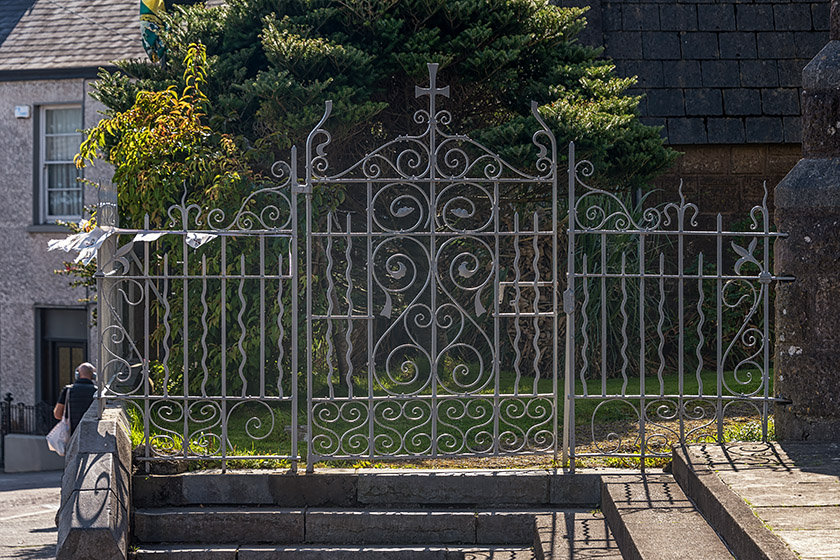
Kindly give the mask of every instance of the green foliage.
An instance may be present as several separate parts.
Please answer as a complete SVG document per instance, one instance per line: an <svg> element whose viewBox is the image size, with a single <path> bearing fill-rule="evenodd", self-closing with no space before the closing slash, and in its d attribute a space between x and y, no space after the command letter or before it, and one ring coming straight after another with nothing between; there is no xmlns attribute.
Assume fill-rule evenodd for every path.
<svg viewBox="0 0 840 560"><path fill-rule="evenodd" d="M180 93L173 84L159 91L138 91L131 106L125 110L113 113L88 131L75 161L78 167L92 165L96 158L102 157L114 166L113 182L117 185L121 225L128 227L143 227L144 216L148 213L152 226L164 226L167 209L185 195L188 202L198 200L220 204L227 200L232 203L237 195L242 196L255 177L246 166L233 138L229 135L216 133L205 123L209 102L202 89L207 79L207 61L203 45L190 44L183 59L182 87Z"/></svg>
<svg viewBox="0 0 840 560"><path fill-rule="evenodd" d="M640 186L672 163L675 153L664 148L658 132L635 119L639 99L625 94L635 80L616 77L611 62L598 58L600 51L577 43L575 37L585 25L585 9L556 7L543 0L387 0L383 2L319 0L231 0L221 7L199 5L177 8L167 19L163 40L168 48L166 67L142 61L121 61L118 72L102 72L94 95L109 108L108 118L89 131L76 162L82 167L101 156L114 165L122 227L145 227L145 214L151 227L166 227L166 208L179 201L220 208L231 216L245 197L265 184L273 161L288 158L289 147L301 144L322 115L325 100L332 99L330 161L334 170L342 169L384 141L417 128L410 118L415 108L414 85L427 83L427 61L440 63L439 83L451 85L451 98L442 101L459 132L467 132L518 167L532 166L536 153L530 137L539 126L530 113L530 100L535 100L557 138L562 160L563 146L574 139L582 156L591 159L598 171L591 184L626 190ZM166 379L171 389L183 382L178 369L222 371L223 345L229 361L238 353L236 333L219 343L221 306L213 304L207 317L189 312L189 332L203 332L197 321L207 320L208 349L184 348L177 317L186 315L178 296L186 296L193 305L200 301L202 286L193 281L179 293L172 287L170 364L178 364ZM322 224L324 213L345 203L343 189L313 192L314 221ZM254 356L261 332L275 341L278 325L262 327L249 317L243 344L246 355ZM158 251L168 253L170 266L188 259L181 246L161 240ZM218 390L219 377L215 372L209 381L191 374L190 390ZM301 278L311 287L324 287L326 271L316 266L312 278ZM151 334L154 344L165 346L165 326L158 308L158 326ZM245 307L253 310L258 294L249 286L244 295ZM238 294L231 283L224 291L229 311ZM202 251L211 267L220 259L210 246ZM324 333L316 331L313 352L323 349ZM236 273L237 263L230 260L226 273ZM222 286L210 285L210 293L219 295ZM162 263L150 263L159 273ZM161 371L152 374L162 384ZM189 260L197 265L198 253Z"/></svg>
<svg viewBox="0 0 840 560"><path fill-rule="evenodd" d="M165 67L137 61L119 63L120 71L101 75L94 95L115 112L128 111L141 91L166 92L173 86L184 87L190 68L190 44L206 44L209 63L205 79L198 80L208 101L207 120L212 129L236 138L253 172L265 172L276 158L287 158L290 145L301 143L322 114L325 100L333 99L331 159L336 167L352 162L382 141L414 129L410 119L415 107L414 86L427 80L426 62L440 62L440 83L451 85L452 96L444 102L456 125L516 165L525 166L535 159L530 136L538 125L530 115L530 100L535 100L562 148L569 140L577 141L579 152L593 161L599 173L593 183L623 189L642 186L672 163L675 153L664 148L657 129L644 126L635 118L639 97L625 95L635 79L615 77L612 62L599 58L600 50L581 45L574 39L584 26L584 8L563 8L550 5L546 0L388 0L374 3L366 0L229 0L225 6L207 7L201 4L177 9L170 16L164 38L171 66Z"/></svg>
<svg viewBox="0 0 840 560"><path fill-rule="evenodd" d="M764 441L762 434L762 425L761 420L754 420L744 423L731 425L724 430L724 441L729 442L759 442ZM767 417L767 441L775 441L775 426L773 416Z"/></svg>

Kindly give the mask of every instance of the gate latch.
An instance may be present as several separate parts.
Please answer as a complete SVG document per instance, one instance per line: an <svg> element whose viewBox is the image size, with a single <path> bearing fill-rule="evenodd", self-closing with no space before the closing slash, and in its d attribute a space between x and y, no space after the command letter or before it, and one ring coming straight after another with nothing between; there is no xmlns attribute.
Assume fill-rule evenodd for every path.
<svg viewBox="0 0 840 560"><path fill-rule="evenodd" d="M299 194L308 194L312 192L312 186L307 182L300 182L292 185L292 192Z"/></svg>

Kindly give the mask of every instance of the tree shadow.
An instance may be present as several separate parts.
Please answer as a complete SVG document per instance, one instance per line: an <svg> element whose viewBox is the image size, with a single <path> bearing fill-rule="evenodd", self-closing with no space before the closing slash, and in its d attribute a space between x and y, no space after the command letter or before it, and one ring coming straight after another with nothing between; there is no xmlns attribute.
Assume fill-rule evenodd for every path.
<svg viewBox="0 0 840 560"><path fill-rule="evenodd" d="M34 560L55 559L56 555L56 550L55 545L43 545L43 546L27 548L14 549L3 551L3 559L28 560Z"/></svg>

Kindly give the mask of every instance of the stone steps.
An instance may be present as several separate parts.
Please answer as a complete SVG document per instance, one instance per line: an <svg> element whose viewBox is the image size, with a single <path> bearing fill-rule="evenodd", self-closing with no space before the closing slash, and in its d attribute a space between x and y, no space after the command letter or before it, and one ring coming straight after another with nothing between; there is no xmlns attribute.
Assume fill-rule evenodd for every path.
<svg viewBox="0 0 840 560"><path fill-rule="evenodd" d="M415 560L538 560L572 558L567 552L577 548L538 544L537 519L559 516L585 516L600 500L600 477L596 475L563 476L551 471L470 471L364 470L342 471L334 469L308 475L266 471L244 472L192 472L172 476L136 475L133 482L133 540L139 547L133 555L136 560L199 559L316 559ZM565 553L552 555L552 547ZM591 542L594 550L604 544Z"/></svg>
<svg viewBox="0 0 840 560"><path fill-rule="evenodd" d="M586 512L579 510L488 510L466 509L449 510L337 509L291 509L248 507L212 507L137 509L134 513L134 538L141 543L294 544L387 545L396 542L407 545L426 544L530 544L534 541L536 519L541 516L567 514L580 516Z"/></svg>
<svg viewBox="0 0 840 560"><path fill-rule="evenodd" d="M419 546L338 546L310 545L282 546L210 546L204 547L171 545L142 546L132 553L131 560L325 560L348 559L371 560L535 560L534 551L529 547L493 546L479 548L473 547L437 545Z"/></svg>
<svg viewBox="0 0 840 560"><path fill-rule="evenodd" d="M629 560L670 560L688 558L702 558L706 560L731 560L735 557L721 539L686 496L672 476L639 475L605 476L602 483L602 508L605 517L625 558Z"/></svg>
<svg viewBox="0 0 840 560"><path fill-rule="evenodd" d="M558 474L547 471L426 472L422 471L334 471L298 475L271 472L189 473L173 476L135 476L134 485L133 540L137 546L134 560L202 559L215 560L284 559L449 560L570 560L582 558L664 560L701 557L705 560L732 559L732 554L687 498L670 475Z"/></svg>
<svg viewBox="0 0 840 560"><path fill-rule="evenodd" d="M135 475L132 489L134 506L140 508L197 505L256 505L289 508L315 507L428 506L480 505L485 508L494 507L549 508L553 506L572 508L596 507L600 500L600 475L585 473L570 476L551 471L432 471L376 469L350 470L331 469L308 474L296 474L268 471L192 472L175 475Z"/></svg>
<svg viewBox="0 0 840 560"><path fill-rule="evenodd" d="M606 521L601 513L596 511L560 511L538 516L535 520L535 536L534 545L535 557L540 560L579 560L593 558L601 560L622 560L622 555Z"/></svg>

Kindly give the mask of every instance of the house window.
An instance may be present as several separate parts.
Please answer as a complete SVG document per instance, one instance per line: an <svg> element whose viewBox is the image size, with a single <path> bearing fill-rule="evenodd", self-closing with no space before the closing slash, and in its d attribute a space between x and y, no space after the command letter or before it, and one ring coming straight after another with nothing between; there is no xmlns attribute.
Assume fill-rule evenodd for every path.
<svg viewBox="0 0 840 560"><path fill-rule="evenodd" d="M74 166L73 159L78 150L82 140L82 135L79 131L82 127L82 115L81 106L65 106L42 107L40 111L40 189L39 196L41 207L41 223L51 223L61 220L71 221L80 219L83 209L83 184L76 179L81 178L81 172Z"/></svg>

